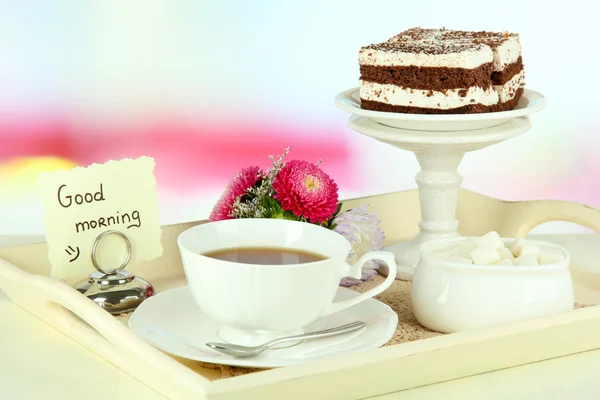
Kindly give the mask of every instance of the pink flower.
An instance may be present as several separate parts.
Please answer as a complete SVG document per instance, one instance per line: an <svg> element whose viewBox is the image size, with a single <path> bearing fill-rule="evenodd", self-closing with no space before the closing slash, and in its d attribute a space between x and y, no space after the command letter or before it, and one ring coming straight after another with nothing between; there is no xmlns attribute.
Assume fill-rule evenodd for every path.
<svg viewBox="0 0 600 400"><path fill-rule="evenodd" d="M297 217L303 217L312 223L325 222L333 216L338 207L338 189L336 183L316 165L305 161L297 160L292 160L285 165L277 175L273 183L273 187L276 193L273 197L279 201L283 210L290 211Z"/></svg>
<svg viewBox="0 0 600 400"><path fill-rule="evenodd" d="M211 212L209 219L211 221L216 221L228 219L232 219L231 213L234 204L237 198L242 195L259 181L262 172L259 167L254 166L244 168L235 175L230 182Z"/></svg>

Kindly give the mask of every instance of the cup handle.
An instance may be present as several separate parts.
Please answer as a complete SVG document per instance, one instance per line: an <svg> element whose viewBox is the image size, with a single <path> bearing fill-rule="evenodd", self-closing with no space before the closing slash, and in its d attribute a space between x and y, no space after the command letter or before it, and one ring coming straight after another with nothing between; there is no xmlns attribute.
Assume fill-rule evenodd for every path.
<svg viewBox="0 0 600 400"><path fill-rule="evenodd" d="M367 261L374 260L380 260L387 264L389 271L389 273L385 281L379 285L354 298L330 304L320 316L324 316L332 314L371 298L381 293L392 285L396 277L397 269L394 253L383 251L372 251L362 256L359 261L352 265L346 264L345 275L343 276L351 276L358 279L362 276L362 267Z"/></svg>

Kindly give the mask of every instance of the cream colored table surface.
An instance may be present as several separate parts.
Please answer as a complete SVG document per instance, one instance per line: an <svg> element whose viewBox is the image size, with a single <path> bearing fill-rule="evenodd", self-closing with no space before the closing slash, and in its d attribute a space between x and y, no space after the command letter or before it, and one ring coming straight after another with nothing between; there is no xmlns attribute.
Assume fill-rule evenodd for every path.
<svg viewBox="0 0 600 400"><path fill-rule="evenodd" d="M0 399L130 399L163 399L161 395L105 361L59 332L48 326L14 304L0 291ZM383 400L396 399L484 399L488 400L505 399L549 400L554 399L583 400L600 398L600 385L597 378L600 367L600 350L597 350L542 362L376 397ZM576 265L600 271L596 266L600 258L600 237L596 235L553 235L540 238L563 244L582 261ZM0 237L0 246L27 242L30 238Z"/></svg>

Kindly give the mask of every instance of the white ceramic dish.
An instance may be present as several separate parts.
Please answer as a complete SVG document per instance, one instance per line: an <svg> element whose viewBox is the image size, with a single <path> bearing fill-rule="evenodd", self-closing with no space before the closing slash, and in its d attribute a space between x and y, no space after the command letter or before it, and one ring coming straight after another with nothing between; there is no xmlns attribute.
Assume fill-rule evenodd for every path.
<svg viewBox="0 0 600 400"><path fill-rule="evenodd" d="M336 96L335 103L338 108L349 113L370 118L380 124L395 128L422 131L461 131L488 128L502 124L512 119L529 115L544 109L547 103L543 95L538 92L529 89L525 90L515 109L509 111L490 113L464 114L410 114L374 111L361 109L360 104L359 88L353 88L344 91Z"/></svg>
<svg viewBox="0 0 600 400"><path fill-rule="evenodd" d="M305 333L301 328L322 317L335 313L380 294L394 282L395 273L379 285L347 301L332 302L342 278L348 276L359 278L362 274L362 265L368 260L380 260L395 269L396 264L393 252L374 251L364 254L353 266L345 263L351 250L350 242L337 232L317 225L281 219L262 219L251 218L225 220L198 225L183 232L177 239L186 276L192 295L203 311L213 319L222 322L218 333L226 342L250 346L259 345L275 338ZM221 260L202 255L208 252L241 247L246 248L257 248L261 247L314 252L326 258L308 263L278 265L252 264Z"/></svg>
<svg viewBox="0 0 600 400"><path fill-rule="evenodd" d="M195 302L188 286L159 293L142 303L130 317L128 323L132 331L142 339L159 349L171 354L191 360L230 365L260 368L281 367L380 347L393 337L398 321L397 314L388 306L374 299L370 299L326 317L319 319L303 328L307 332L335 327L359 320L365 323L366 327L358 331L333 337L306 341L293 346L279 349L270 349L253 358L235 358L212 350L204 345L207 342L223 341L218 335L220 324L206 315ZM359 293L340 286L334 300L342 301L358 297ZM181 344L181 340L194 345L195 349Z"/></svg>
<svg viewBox="0 0 600 400"><path fill-rule="evenodd" d="M436 257L433 253L449 248L465 238L433 240L421 245L421 259L414 274L411 291L412 306L416 318L422 325L439 332L450 333L484 328L574 310L574 295L572 279L569 271L570 255L565 249L555 244L525 239L525 243L539 246L543 249L555 249L563 253L564 259L557 263L535 266L501 266L475 265L448 261ZM515 239L502 239L508 245Z"/></svg>

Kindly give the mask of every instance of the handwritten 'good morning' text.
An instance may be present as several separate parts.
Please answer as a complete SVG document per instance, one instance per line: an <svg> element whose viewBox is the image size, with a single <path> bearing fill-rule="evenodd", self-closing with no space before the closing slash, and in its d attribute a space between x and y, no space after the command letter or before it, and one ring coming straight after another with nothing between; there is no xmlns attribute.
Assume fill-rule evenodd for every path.
<svg viewBox="0 0 600 400"><path fill-rule="evenodd" d="M141 218L138 210L134 210L130 212L122 213L118 211L113 215L95 217L89 220L76 222L75 227L76 233L83 232L104 227L108 227L118 225L126 225L127 230L134 227L141 228ZM58 203L64 208L76 207L95 202L105 201L103 184L101 183L97 192L73 193L69 192L66 184L61 185L58 189L57 194Z"/></svg>

